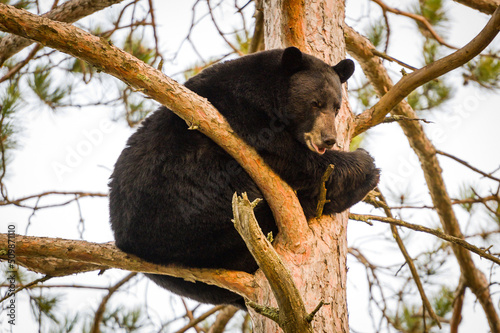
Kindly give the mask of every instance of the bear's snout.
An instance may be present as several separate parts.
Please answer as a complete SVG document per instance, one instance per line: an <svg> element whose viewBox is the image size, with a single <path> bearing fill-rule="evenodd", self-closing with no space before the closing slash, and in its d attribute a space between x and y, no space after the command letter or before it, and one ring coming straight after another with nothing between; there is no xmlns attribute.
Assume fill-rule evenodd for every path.
<svg viewBox="0 0 500 333"><path fill-rule="evenodd" d="M336 135L333 133L322 133L322 135L321 137L323 142L323 146L328 149L331 149L336 143Z"/></svg>

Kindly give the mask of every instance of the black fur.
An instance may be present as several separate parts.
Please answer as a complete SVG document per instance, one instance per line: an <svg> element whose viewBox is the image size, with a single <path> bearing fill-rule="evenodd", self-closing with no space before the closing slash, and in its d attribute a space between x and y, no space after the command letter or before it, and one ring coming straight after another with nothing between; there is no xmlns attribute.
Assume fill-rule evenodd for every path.
<svg viewBox="0 0 500 333"><path fill-rule="evenodd" d="M232 224L231 200L233 193L247 192L251 200L263 196L247 173L226 153L208 138L197 131L189 130L185 122L165 107L161 108L146 119L136 133L132 135L117 162L110 183L110 215L117 246L123 251L134 254L153 263L205 268L223 268L253 273L258 267ZM294 188L308 218L314 216L320 179L329 163L335 164L335 169L327 185L327 195L331 202L325 206L324 214L343 211L362 199L378 183L379 173L368 153L363 150L348 152L328 150L322 155L308 148L304 142L303 134L312 129L318 111L311 107L311 99L322 100L329 108L320 112L330 112L333 118L341 102L341 78L343 82L352 74L353 66L347 59L334 67L295 49L288 49L283 57L284 50L266 51L210 67L185 83L186 87L209 100L226 118L234 130L258 151L272 169ZM176 293L206 303L226 303L243 305L241 297L228 291L201 283L194 283L167 276L148 275L158 284ZM278 232L268 205L264 202L257 206L255 213L264 233Z"/></svg>

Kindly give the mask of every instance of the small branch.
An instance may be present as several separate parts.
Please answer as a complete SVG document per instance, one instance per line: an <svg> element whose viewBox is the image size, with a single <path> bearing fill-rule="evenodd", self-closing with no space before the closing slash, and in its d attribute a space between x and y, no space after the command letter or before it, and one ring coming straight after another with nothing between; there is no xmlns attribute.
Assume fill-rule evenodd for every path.
<svg viewBox="0 0 500 333"><path fill-rule="evenodd" d="M21 61L14 66L4 76L0 78L0 83L1 83L11 78L17 73L27 64L31 61L36 54L42 47L40 44L37 44L31 51L27 57L22 61ZM9 37L4 37L7 38Z"/></svg>
<svg viewBox="0 0 500 333"><path fill-rule="evenodd" d="M42 283L52 278L52 276L47 275L43 277L35 280L31 282L16 289L15 290L13 293L13 294L6 293L6 295L0 299L0 303L12 296L14 294L16 294L21 291L25 289L30 289L34 287L36 285L40 283Z"/></svg>
<svg viewBox="0 0 500 333"><path fill-rule="evenodd" d="M333 171L335 166L333 164L329 164L321 179L320 184L320 188L318 197L318 201L316 211L316 218L320 218L322 215L324 207L324 205L331 201L326 199L327 190L326 187L326 183L330 177Z"/></svg>
<svg viewBox="0 0 500 333"><path fill-rule="evenodd" d="M313 319L316 314L321 308L322 306L327 305L330 303L326 303L322 300L321 300L314 310L306 317L306 319L308 322L312 322Z"/></svg>
<svg viewBox="0 0 500 333"><path fill-rule="evenodd" d="M39 199L42 197L53 195L71 195L76 197L72 199L68 202L63 203L66 204L80 198L87 197L106 197L109 195L105 193L77 192L69 192L53 191L49 191L45 192L39 194L27 196L22 198L10 200L0 200L0 206L11 205L22 206L21 203L28 200L35 199ZM52 205L48 206L52 208ZM41 209L38 206L37 209Z"/></svg>
<svg viewBox="0 0 500 333"><path fill-rule="evenodd" d="M279 312L280 312L278 308L263 306L255 302L249 300L245 300L245 304L249 307L251 308L257 313L265 317L270 319L275 322L279 324L280 322Z"/></svg>
<svg viewBox="0 0 500 333"><path fill-rule="evenodd" d="M387 11L395 14L405 16L419 22L425 26L425 27L436 41L445 46L452 49L457 49L456 47L452 46L442 39L436 32L432 26L426 18L420 15L407 12L394 8L390 7L380 0L371 0L376 3L381 7L383 11Z"/></svg>
<svg viewBox="0 0 500 333"><path fill-rule="evenodd" d="M206 0L209 13L209 14L214 25L219 34L225 42L234 52L240 56L241 56L245 55L238 49L226 38L225 33L221 31L217 23L213 14L212 8L210 2L210 0Z"/></svg>
<svg viewBox="0 0 500 333"><path fill-rule="evenodd" d="M450 333L458 333L458 326L460 325L462 318L462 311L464 299L466 288L465 280L461 277L454 296L453 309L452 316L450 320Z"/></svg>
<svg viewBox="0 0 500 333"><path fill-rule="evenodd" d="M96 312L94 317L94 321L90 333L100 333L100 322L101 322L108 302L111 297L115 292L132 278L138 274L134 272L130 273L116 284L112 287L108 289L108 293L102 300Z"/></svg>
<svg viewBox="0 0 500 333"><path fill-rule="evenodd" d="M400 115L392 115L394 116L389 116L384 118L382 122L383 123L389 123L403 121L421 121L425 123L432 123L434 122L421 118L412 118Z"/></svg>
<svg viewBox="0 0 500 333"><path fill-rule="evenodd" d="M416 231L428 233L440 238L451 243L458 245L468 250L477 254L482 257L487 259L499 265L500 265L500 259L473 245L467 242L460 238L446 234L438 230L429 228L419 225L412 224L404 221L392 218L388 218L372 215L366 215L352 214L353 213L349 214L349 219L363 221L369 220L373 220L396 225L414 230Z"/></svg>
<svg viewBox="0 0 500 333"><path fill-rule="evenodd" d="M196 318L194 317L193 312L194 311L190 310L184 298L182 297L181 296L181 300L183 304L186 314L185 316L189 319L189 323L186 325L184 330L183 331L190 329L188 328L192 328L198 333L200 333L200 328L197 326L198 322L199 321L195 321Z"/></svg>
<svg viewBox="0 0 500 333"><path fill-rule="evenodd" d="M381 52L374 48L375 49L371 49L371 52L375 55L392 62L395 62L400 65L413 71L418 70L418 68L414 67L403 62L395 58L390 56L383 52Z"/></svg>
<svg viewBox="0 0 500 333"><path fill-rule="evenodd" d="M452 155L439 150L436 150L436 153L447 157L452 159L458 162L472 170L482 175L495 181L500 182L500 179L495 177L490 174L488 174L472 166L468 163Z"/></svg>
<svg viewBox="0 0 500 333"><path fill-rule="evenodd" d="M214 323L213 323L208 332L209 333L223 333L225 328L227 324L234 316L239 309L235 306L227 305L220 311L219 312Z"/></svg>
<svg viewBox="0 0 500 333"><path fill-rule="evenodd" d="M219 311L226 307L226 305L217 305L219 306L215 306L211 309L200 316L197 317L192 320L186 325L182 328L175 332L178 333L183 333L189 329L192 328L196 325L204 320L218 311Z"/></svg>
<svg viewBox="0 0 500 333"><path fill-rule="evenodd" d="M255 23L254 32L251 41L249 49L249 54L262 50L264 46L264 18L262 0L255 0Z"/></svg>

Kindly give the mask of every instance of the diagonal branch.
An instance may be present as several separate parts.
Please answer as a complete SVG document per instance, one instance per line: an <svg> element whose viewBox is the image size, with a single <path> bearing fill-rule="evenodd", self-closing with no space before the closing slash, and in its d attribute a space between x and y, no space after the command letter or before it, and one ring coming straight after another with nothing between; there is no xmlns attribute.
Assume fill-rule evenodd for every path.
<svg viewBox="0 0 500 333"><path fill-rule="evenodd" d="M55 8L42 16L57 21L71 23L78 21L82 18L115 4L122 2L124 0L70 0ZM9 58L23 49L33 43L33 41L27 39L16 35L11 35L1 39L0 44L0 67Z"/></svg>
<svg viewBox="0 0 500 333"><path fill-rule="evenodd" d="M445 152L436 149L436 153L445 156L454 160L459 163L476 172L482 175L495 181L500 182L500 179L495 177L490 174L484 172L474 167L465 161Z"/></svg>
<svg viewBox="0 0 500 333"><path fill-rule="evenodd" d="M353 137L382 122L387 114L399 103L415 89L424 84L466 63L487 47L498 33L500 26L500 7L498 7L482 31L470 42L462 48L451 54L401 78L401 80L384 95L380 98L379 102L372 107L356 117L355 124L353 131ZM346 31L353 29L346 27Z"/></svg>
<svg viewBox="0 0 500 333"><path fill-rule="evenodd" d="M194 318L187 324L183 327L175 332L176 333L183 333L192 328L199 323L203 321L218 311L222 310L227 306L225 305L217 305L212 308L203 314Z"/></svg>
<svg viewBox="0 0 500 333"><path fill-rule="evenodd" d="M308 225L299 202L291 187L272 171L254 149L238 137L227 122L207 100L197 95L157 70L104 40L66 23L56 22L4 4L0 4L0 30L35 40L42 44L56 49L81 59L102 71L114 76L169 108L190 125L209 137L233 157L249 174L261 190L272 210L285 246L293 250L301 249L300 241L303 235L309 231Z"/></svg>
<svg viewBox="0 0 500 333"><path fill-rule="evenodd" d="M113 286L108 289L108 294L104 296L99 305L94 315L94 319L90 333L100 333L100 324L103 318L106 307L113 294L120 288L135 276L138 274L133 272L130 273Z"/></svg>
<svg viewBox="0 0 500 333"><path fill-rule="evenodd" d="M387 11L399 15L405 16L419 22L425 26L425 27L435 40L439 42L439 43L452 49L456 49L456 47L450 45L437 34L433 27L427 19L421 15L403 11L396 8L392 8L380 0L372 0L380 6L384 12Z"/></svg>
<svg viewBox="0 0 500 333"><path fill-rule="evenodd" d="M258 201L250 202L245 192L240 198L235 192L232 202L235 228L244 240L249 250L266 277L270 285L279 307L279 309L272 309L273 315L271 318L276 321L285 333L300 333L312 332L312 328L307 318L308 314L298 289L294 282L290 273L273 247L262 232L255 217L253 209L258 203ZM265 308L266 313L272 310Z"/></svg>
<svg viewBox="0 0 500 333"><path fill-rule="evenodd" d="M386 223L393 225L404 227L416 231L428 233L433 235L453 244L457 245L474 253L499 265L500 265L500 258L492 255L485 250L483 250L467 242L461 238L450 235L438 230L419 225L414 224L406 222L405 221L388 217L383 217L372 215L363 215L350 213L349 217L350 219L364 222L372 220L378 221Z"/></svg>
<svg viewBox="0 0 500 333"><path fill-rule="evenodd" d="M227 305L220 311L219 312L215 320L215 321L210 328L208 332L209 333L223 333L225 328L227 324L234 316L238 310L238 308L234 306L228 305Z"/></svg>
<svg viewBox="0 0 500 333"><path fill-rule="evenodd" d="M500 6L500 0L454 0L454 1L462 4L471 8L472 8L489 15L493 14L496 8Z"/></svg>
<svg viewBox="0 0 500 333"><path fill-rule="evenodd" d="M243 272L226 270L181 268L173 266L164 266L147 262L132 255L127 254L117 249L113 242L105 243L93 243L84 241L55 238L35 237L16 235L15 240L15 259L17 264L39 273L55 276L63 276L81 272L114 268L137 272L166 275L182 278L188 281L199 281L221 287L232 291L244 297L253 299L257 286L253 275ZM0 260L7 260L7 243L12 241L7 234L0 234ZM26 258L31 259L26 262Z"/></svg>

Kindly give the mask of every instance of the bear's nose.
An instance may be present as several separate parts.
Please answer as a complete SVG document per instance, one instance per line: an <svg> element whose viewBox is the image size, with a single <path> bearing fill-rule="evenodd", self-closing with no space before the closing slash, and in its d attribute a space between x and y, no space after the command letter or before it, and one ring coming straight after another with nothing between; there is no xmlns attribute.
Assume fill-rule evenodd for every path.
<svg viewBox="0 0 500 333"><path fill-rule="evenodd" d="M324 144L331 148L336 142L336 138L333 136L323 136L322 139Z"/></svg>

